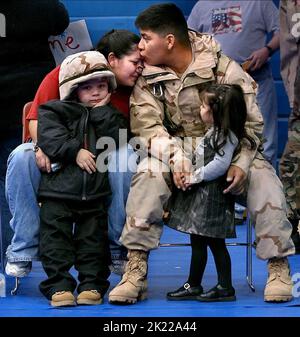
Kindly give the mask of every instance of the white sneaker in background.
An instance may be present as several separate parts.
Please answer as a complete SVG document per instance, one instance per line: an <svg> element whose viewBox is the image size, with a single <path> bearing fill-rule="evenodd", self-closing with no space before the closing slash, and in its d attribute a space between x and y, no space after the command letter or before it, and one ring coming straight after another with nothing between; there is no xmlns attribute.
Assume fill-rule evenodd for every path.
<svg viewBox="0 0 300 337"><path fill-rule="evenodd" d="M21 261L19 262L7 262L5 269L6 274L13 277L23 277L27 276L30 272L32 268L32 262L30 261Z"/></svg>
<svg viewBox="0 0 300 337"><path fill-rule="evenodd" d="M245 211L246 209L245 207L237 203L236 202L234 206L235 210L235 224L238 225L243 223L246 217Z"/></svg>

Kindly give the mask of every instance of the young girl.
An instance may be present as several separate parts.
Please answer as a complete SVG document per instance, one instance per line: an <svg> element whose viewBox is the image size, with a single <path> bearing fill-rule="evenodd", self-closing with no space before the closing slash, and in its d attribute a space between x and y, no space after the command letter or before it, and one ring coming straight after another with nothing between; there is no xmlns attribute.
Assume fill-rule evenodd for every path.
<svg viewBox="0 0 300 337"><path fill-rule="evenodd" d="M183 286L176 290L167 294L168 300L175 300L196 299L202 301L235 301L235 291L232 285L231 276L231 261L224 239L236 237L234 225L234 196L230 194L224 194L223 191L226 187L226 173L234 156L240 151L240 141L248 141L250 147L254 146L254 142L246 133L245 126L247 111L242 89L239 85L220 85L214 84L201 93L200 117L209 129L196 149L194 159L197 167L185 185L190 188L186 191L179 190L175 191L170 202L169 226L183 232L190 233L192 253L189 278ZM218 284L204 294L201 283L207 260L207 249L209 245L215 261L218 277Z"/></svg>

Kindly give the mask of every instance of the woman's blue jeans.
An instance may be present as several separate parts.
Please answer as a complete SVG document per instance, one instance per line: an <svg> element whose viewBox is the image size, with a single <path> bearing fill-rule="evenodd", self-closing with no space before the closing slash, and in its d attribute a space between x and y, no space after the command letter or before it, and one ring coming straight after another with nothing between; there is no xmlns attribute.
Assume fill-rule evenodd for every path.
<svg viewBox="0 0 300 337"><path fill-rule="evenodd" d="M0 272L4 272L4 257L6 249L10 242L12 237L12 231L10 227L9 228L9 223L11 216L7 202L5 196L5 180L7 168L6 163L7 163L7 159L12 150L19 144L21 143L21 130L18 131L20 132L16 131L13 135L0 140Z"/></svg>
<svg viewBox="0 0 300 337"><path fill-rule="evenodd" d="M17 147L9 156L6 177L6 196L12 216L10 226L14 234L11 243L8 247L6 254L8 261L12 262L37 260L39 255L38 253L39 231L39 206L37 200L37 193L40 181L41 174L36 164L35 156L32 143L24 143ZM110 154L110 159L108 168L109 172L109 177L112 193L108 212L109 216L108 232L109 236L112 259L126 259L127 251L119 242L119 238L123 229L125 222L125 208L131 180L132 176L136 170L135 158L135 154L132 148L128 144L128 147L124 146ZM124 162L128 156L131 160L130 169L125 169L124 172L119 172L120 162L124 166Z"/></svg>

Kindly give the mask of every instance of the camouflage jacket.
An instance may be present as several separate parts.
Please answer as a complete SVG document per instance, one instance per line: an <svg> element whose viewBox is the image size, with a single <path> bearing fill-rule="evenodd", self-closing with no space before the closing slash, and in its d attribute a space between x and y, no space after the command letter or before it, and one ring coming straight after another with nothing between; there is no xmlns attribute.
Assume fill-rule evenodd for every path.
<svg viewBox="0 0 300 337"><path fill-rule="evenodd" d="M261 144L261 138L263 127L263 120L256 102L256 83L238 64L220 52L220 46L212 36L190 31L190 37L193 53L193 60L180 79L171 68L160 66L146 66L133 91L130 101L131 129L134 135L140 137L152 155L164 161L171 168L184 158L188 158L188 154L176 137L190 137L193 141L195 137L203 137L207 130L200 118L199 111L200 104L199 93L206 86L216 81L219 83L240 84L244 91L248 110L248 115L246 127L249 134L256 141L256 150L251 150L243 143L242 150L233 160L234 164L238 166L248 173L249 167L256 154L257 150Z"/></svg>

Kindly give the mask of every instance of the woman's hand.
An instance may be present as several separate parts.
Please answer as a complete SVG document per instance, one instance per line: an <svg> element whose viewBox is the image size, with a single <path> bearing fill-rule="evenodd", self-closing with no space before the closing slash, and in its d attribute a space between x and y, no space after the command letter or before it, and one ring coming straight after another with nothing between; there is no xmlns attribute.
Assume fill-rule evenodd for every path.
<svg viewBox="0 0 300 337"><path fill-rule="evenodd" d="M77 155L76 160L76 162L81 169L85 170L90 174L92 174L94 172L96 172L96 164L94 159L95 157L95 155L89 151L85 149L80 149L80 150Z"/></svg>
<svg viewBox="0 0 300 337"><path fill-rule="evenodd" d="M44 172L50 173L51 171L51 163L49 157L43 152L41 148L38 148L37 152L35 152L36 159L36 163L39 169Z"/></svg>

